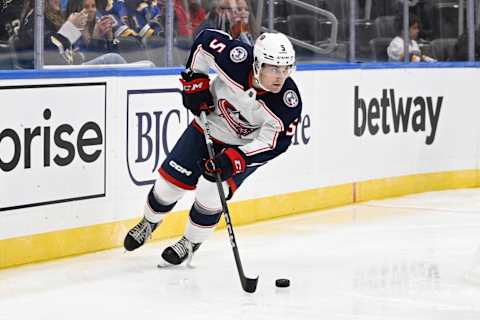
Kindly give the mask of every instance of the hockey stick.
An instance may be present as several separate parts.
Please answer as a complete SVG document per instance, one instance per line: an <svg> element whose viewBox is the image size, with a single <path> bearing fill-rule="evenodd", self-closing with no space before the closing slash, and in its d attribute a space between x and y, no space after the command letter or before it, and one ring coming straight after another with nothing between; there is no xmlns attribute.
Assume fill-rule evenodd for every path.
<svg viewBox="0 0 480 320"><path fill-rule="evenodd" d="M221 180L220 173L216 172L215 177L216 183L221 202L225 220L234 256L242 287L244 291L251 293L255 292L257 286L258 280L258 276L255 278L249 278L245 276L242 265L232 225L224 191ZM209 125L205 112L201 112L200 116L205 128L204 133L207 148L209 156L212 160L214 157L213 142L210 135L210 130Z"/></svg>

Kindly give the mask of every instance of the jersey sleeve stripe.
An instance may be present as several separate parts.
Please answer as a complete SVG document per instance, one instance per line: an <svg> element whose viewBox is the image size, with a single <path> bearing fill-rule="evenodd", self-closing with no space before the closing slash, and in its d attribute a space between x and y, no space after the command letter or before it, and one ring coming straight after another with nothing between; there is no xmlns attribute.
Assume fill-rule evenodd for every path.
<svg viewBox="0 0 480 320"><path fill-rule="evenodd" d="M190 68L193 70L195 70L196 61L198 61L197 58L198 60L197 56L201 49L201 45L199 45L195 51L192 57L192 62Z"/></svg>
<svg viewBox="0 0 480 320"><path fill-rule="evenodd" d="M263 148L251 151L245 154L248 156L253 156L253 155L267 151L269 151L275 149L275 147L271 148L273 147L265 147Z"/></svg>
<svg viewBox="0 0 480 320"><path fill-rule="evenodd" d="M265 151L269 151L275 149L278 136L278 132L274 135L273 139L272 144L268 144L268 145L259 149L254 150L244 153L248 156L254 155Z"/></svg>

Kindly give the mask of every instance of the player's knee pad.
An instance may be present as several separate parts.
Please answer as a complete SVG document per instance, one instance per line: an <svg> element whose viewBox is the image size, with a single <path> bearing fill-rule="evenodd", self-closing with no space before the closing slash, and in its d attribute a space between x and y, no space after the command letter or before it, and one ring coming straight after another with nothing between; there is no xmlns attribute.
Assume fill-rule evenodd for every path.
<svg viewBox="0 0 480 320"><path fill-rule="evenodd" d="M176 202L185 194L186 190L180 188L174 185L167 181L161 176L156 180L153 190L156 198L160 203L168 204Z"/></svg>
<svg viewBox="0 0 480 320"><path fill-rule="evenodd" d="M206 211L214 212L222 210L222 206L216 183L209 181L202 177L200 177L196 187L195 197L195 201L199 207L203 208ZM223 186L225 194L228 194L229 190L228 186L224 181Z"/></svg>

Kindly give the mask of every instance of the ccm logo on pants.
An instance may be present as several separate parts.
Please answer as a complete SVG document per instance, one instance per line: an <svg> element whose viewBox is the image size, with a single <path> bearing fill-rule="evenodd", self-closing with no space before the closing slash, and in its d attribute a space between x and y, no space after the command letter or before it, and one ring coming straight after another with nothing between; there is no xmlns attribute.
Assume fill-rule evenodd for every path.
<svg viewBox="0 0 480 320"><path fill-rule="evenodd" d="M186 169L172 160L170 160L169 165L177 171L187 176L189 176L193 173L192 172Z"/></svg>

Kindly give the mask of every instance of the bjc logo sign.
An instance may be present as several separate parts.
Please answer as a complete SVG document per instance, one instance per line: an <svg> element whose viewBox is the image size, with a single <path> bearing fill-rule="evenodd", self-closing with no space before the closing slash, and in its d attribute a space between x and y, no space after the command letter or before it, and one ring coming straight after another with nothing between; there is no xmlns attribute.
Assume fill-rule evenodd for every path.
<svg viewBox="0 0 480 320"><path fill-rule="evenodd" d="M185 108L181 104L181 93L179 89L174 88L170 89L140 90L131 90L127 92L127 163L130 176L133 182L138 185L153 184L156 178L156 171L169 153L180 136L192 119Z"/></svg>

